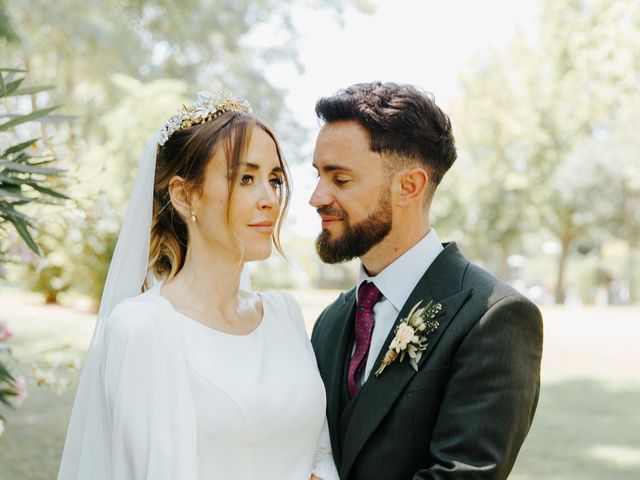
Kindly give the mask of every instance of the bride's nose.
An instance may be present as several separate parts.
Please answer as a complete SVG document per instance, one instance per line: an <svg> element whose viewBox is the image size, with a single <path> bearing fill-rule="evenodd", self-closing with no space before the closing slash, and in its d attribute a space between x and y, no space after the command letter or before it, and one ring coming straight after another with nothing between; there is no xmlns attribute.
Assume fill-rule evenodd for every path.
<svg viewBox="0 0 640 480"><path fill-rule="evenodd" d="M277 194L271 186L268 183L266 187L261 188L260 192L260 196L258 200L258 208L262 210L269 209L273 209L277 205L278 201Z"/></svg>

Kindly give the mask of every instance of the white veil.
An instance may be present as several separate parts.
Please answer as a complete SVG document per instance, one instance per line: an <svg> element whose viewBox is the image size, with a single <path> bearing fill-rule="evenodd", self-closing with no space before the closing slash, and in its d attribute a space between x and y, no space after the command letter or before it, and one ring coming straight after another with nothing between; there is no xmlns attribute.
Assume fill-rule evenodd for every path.
<svg viewBox="0 0 640 480"><path fill-rule="evenodd" d="M144 148L137 177L135 181L107 277L92 339L79 382L70 420L58 479L76 479L84 471L108 471L107 466L99 464L105 461L105 455L96 453L108 451L109 447L107 440L110 420L106 414L101 385L103 381L101 367L102 356L104 351L103 338L106 323L115 306L123 300L139 295L148 272L148 264L156 159L160 134L155 134ZM250 279L245 265L241 279L240 288L250 289ZM89 449L97 449L92 453Z"/></svg>

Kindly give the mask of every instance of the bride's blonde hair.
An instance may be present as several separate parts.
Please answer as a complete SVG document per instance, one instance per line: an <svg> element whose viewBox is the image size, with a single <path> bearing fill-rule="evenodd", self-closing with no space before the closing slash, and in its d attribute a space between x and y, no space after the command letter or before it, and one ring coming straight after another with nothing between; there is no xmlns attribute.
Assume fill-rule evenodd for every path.
<svg viewBox="0 0 640 480"><path fill-rule="evenodd" d="M149 268L154 275L167 281L174 277L183 267L189 241L186 219L174 209L170 199L168 187L170 180L177 175L186 180L192 194L201 194L206 167L216 151L222 148L227 162L229 186L227 204L227 222L230 227L229 205L233 196L240 170L240 166L248 148L252 127L258 127L265 131L275 143L280 166L283 170L283 181L278 197L280 212L276 222L272 238L274 246L283 255L280 239L280 230L288 207L290 196L290 184L288 171L277 140L273 132L252 114L230 111L206 122L173 133L163 146L159 147L156 163L153 204L153 216L150 241Z"/></svg>

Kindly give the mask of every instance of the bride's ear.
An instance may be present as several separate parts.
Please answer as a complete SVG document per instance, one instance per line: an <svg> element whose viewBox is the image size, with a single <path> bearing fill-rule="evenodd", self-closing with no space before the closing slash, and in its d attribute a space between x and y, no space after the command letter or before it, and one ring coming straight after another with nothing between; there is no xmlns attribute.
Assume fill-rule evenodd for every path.
<svg viewBox="0 0 640 480"><path fill-rule="evenodd" d="M191 193L186 180L179 176L173 176L169 182L168 186L168 190L173 208L180 214L185 222L191 213Z"/></svg>

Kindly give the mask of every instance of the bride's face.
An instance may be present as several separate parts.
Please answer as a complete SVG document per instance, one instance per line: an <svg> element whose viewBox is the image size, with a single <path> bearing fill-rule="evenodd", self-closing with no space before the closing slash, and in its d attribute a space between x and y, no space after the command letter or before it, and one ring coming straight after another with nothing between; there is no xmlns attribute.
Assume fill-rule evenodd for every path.
<svg viewBox="0 0 640 480"><path fill-rule="evenodd" d="M196 225L191 224L190 232L207 246L237 258L239 253L243 253L243 261L261 260L269 257L272 249L272 236L280 211L279 197L284 177L284 173L280 163L276 146L272 138L261 127L252 127L245 157L239 167L231 200L228 199L229 185L229 175L224 150L220 148L207 165L201 195L194 199L192 207L197 218Z"/></svg>

